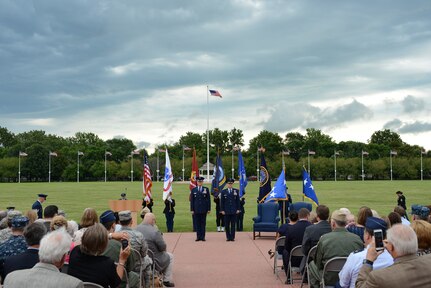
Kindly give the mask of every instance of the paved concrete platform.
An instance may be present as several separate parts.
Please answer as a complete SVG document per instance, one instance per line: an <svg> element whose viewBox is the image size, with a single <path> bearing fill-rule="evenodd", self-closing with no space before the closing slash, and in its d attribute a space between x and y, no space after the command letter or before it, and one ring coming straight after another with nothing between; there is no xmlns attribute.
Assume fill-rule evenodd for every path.
<svg viewBox="0 0 431 288"><path fill-rule="evenodd" d="M168 250L174 254L174 280L176 287L280 287L300 287L300 281L294 285L288 285L284 284L286 277L282 270L277 276L273 272L273 259L269 259L268 250L270 249L274 250L275 238L273 237L258 238L253 241L252 232L237 232L235 242L226 242L225 233L221 232L206 232L206 242L195 242L196 237L195 233L163 233L168 246ZM274 234L267 233L262 235L272 236Z"/></svg>

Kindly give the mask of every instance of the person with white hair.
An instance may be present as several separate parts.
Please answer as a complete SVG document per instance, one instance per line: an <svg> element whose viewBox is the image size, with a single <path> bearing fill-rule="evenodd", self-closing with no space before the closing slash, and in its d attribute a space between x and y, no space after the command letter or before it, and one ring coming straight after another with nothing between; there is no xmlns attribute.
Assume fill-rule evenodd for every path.
<svg viewBox="0 0 431 288"><path fill-rule="evenodd" d="M60 272L59 269L63 266L65 258L69 250L72 239L63 228L52 232L44 236L41 241L39 249L39 262L32 269L18 270L7 275L3 288L19 288L23 287L32 288L58 288L60 282L62 288L77 288L84 287L82 281L76 278Z"/></svg>
<svg viewBox="0 0 431 288"><path fill-rule="evenodd" d="M356 282L356 287L408 287L413 288L418 287L431 287L431 277L428 276L431 274L431 254L421 256L417 256L418 242L416 234L413 229L409 226L401 224L396 224L387 231L387 238L384 242L385 249L391 254L394 259L394 264L386 268L378 270L373 269L374 262L383 251L376 252L374 241L371 244L368 250Z"/></svg>

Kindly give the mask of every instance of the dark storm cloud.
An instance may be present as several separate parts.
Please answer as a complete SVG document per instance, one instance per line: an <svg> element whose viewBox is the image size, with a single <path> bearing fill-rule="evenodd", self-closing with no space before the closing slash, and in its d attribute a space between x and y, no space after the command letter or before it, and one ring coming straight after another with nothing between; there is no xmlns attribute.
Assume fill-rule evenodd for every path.
<svg viewBox="0 0 431 288"><path fill-rule="evenodd" d="M402 104L404 111L404 112L409 113L414 112L421 111L425 109L425 102L423 99L408 95L403 99Z"/></svg>
<svg viewBox="0 0 431 288"><path fill-rule="evenodd" d="M385 129L390 129L399 133L411 134L415 134L427 132L431 132L431 123L429 122L415 121L411 123L406 122L402 122L402 121L398 119L395 119L386 123L384 126Z"/></svg>

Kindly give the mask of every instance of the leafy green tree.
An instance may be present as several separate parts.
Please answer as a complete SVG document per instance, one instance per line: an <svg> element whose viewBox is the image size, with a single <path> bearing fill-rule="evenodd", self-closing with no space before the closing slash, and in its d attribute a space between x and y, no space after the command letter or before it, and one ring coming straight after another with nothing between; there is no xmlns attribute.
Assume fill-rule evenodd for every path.
<svg viewBox="0 0 431 288"><path fill-rule="evenodd" d="M290 154L290 158L291 157L297 161L302 157L300 156L304 153L305 137L301 133L297 132L290 132L286 134L285 139L285 145Z"/></svg>
<svg viewBox="0 0 431 288"><path fill-rule="evenodd" d="M0 126L0 144L5 148L15 145L17 142L15 135L6 128Z"/></svg>
<svg viewBox="0 0 431 288"><path fill-rule="evenodd" d="M249 151L251 151L255 156L259 147L265 147L265 157L273 161L283 150L284 146L281 137L276 133L265 130L262 130L256 137L251 139L249 143Z"/></svg>
<svg viewBox="0 0 431 288"><path fill-rule="evenodd" d="M191 148L195 147L197 151L206 150L206 142L203 141L203 137L200 134L192 132L187 132L186 135L184 135L180 136L179 143L181 145Z"/></svg>
<svg viewBox="0 0 431 288"><path fill-rule="evenodd" d="M120 163L121 161L125 161L132 151L136 149L136 147L130 139L122 138L114 138L106 141L105 146L106 151L107 151L113 154L107 158L109 159L116 162L116 163Z"/></svg>
<svg viewBox="0 0 431 288"><path fill-rule="evenodd" d="M234 146L238 146L240 147L244 145L243 132L241 129L238 129L234 127L231 131L228 132L228 136L230 144Z"/></svg>
<svg viewBox="0 0 431 288"><path fill-rule="evenodd" d="M336 149L336 144L329 135L323 134L321 130L312 128L307 128L306 131L304 147L306 149L311 150L316 152L316 155L324 157L330 157L334 152L335 147ZM306 153L308 151L303 151Z"/></svg>
<svg viewBox="0 0 431 288"><path fill-rule="evenodd" d="M371 136L369 143L372 144L378 144L387 146L390 149L397 149L401 147L404 144L399 134L395 132L393 132L389 129L385 129L383 130L375 131Z"/></svg>

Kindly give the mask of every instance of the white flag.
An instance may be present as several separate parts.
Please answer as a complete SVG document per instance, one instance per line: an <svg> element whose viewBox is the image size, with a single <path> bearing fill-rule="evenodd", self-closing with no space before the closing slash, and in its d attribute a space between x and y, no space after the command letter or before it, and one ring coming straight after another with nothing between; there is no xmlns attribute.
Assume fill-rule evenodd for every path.
<svg viewBox="0 0 431 288"><path fill-rule="evenodd" d="M169 194L172 190L173 175L172 172L170 161L168 154L168 150L166 148L166 156L165 173L164 177L163 196L163 201L166 200Z"/></svg>
<svg viewBox="0 0 431 288"><path fill-rule="evenodd" d="M52 156L57 157L58 156L56 152L49 152L49 155Z"/></svg>
<svg viewBox="0 0 431 288"><path fill-rule="evenodd" d="M24 152L21 152L20 150L19 155L20 156L24 157L28 156L28 154Z"/></svg>

